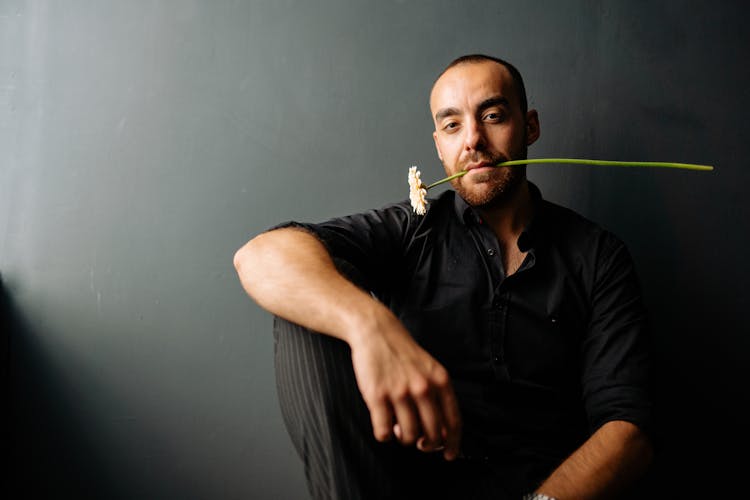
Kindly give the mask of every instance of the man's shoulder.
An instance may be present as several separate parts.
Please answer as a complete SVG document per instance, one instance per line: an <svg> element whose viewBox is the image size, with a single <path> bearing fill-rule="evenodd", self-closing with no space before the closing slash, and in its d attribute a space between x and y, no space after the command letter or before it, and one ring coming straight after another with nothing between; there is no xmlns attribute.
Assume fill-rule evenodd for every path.
<svg viewBox="0 0 750 500"><path fill-rule="evenodd" d="M604 229L601 225L588 217L571 208L549 200L545 199L542 202L542 209L546 222L555 225L562 225L567 229L576 229L584 231L599 231Z"/></svg>
<svg viewBox="0 0 750 500"><path fill-rule="evenodd" d="M559 244L570 245L577 247L602 246L621 246L625 243L612 231L599 222L592 219L571 208L545 199L543 200L544 226L546 233L551 240Z"/></svg>

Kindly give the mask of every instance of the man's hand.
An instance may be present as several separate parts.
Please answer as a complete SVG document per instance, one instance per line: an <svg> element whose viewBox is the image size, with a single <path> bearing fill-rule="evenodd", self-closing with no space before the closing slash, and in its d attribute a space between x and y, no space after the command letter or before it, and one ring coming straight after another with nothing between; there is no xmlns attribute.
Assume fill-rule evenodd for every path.
<svg viewBox="0 0 750 500"><path fill-rule="evenodd" d="M386 328L381 328L377 334L359 336L357 341L351 343L353 365L360 391L369 409L375 438L379 441L386 441L394 437L404 445L416 445L421 450L427 452L442 450L445 460L454 460L458 454L461 435L461 418L456 398L446 369L416 343L400 324L393 324Z"/></svg>

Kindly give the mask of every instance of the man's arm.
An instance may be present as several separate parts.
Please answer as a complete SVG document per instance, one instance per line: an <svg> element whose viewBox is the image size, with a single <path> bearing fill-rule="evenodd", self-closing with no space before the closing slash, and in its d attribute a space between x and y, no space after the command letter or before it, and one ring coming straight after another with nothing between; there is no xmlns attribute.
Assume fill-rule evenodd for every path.
<svg viewBox="0 0 750 500"><path fill-rule="evenodd" d="M575 451L539 486L538 491L560 500L573 499L580 500L616 498L645 473L653 458L652 442L644 429L650 429L652 419L649 391L650 355L649 328L634 264L624 243L609 232L601 235L599 255L596 259L596 271L591 289L591 320L583 345L583 385L584 403L589 419L598 430Z"/></svg>
<svg viewBox="0 0 750 500"><path fill-rule="evenodd" d="M651 442L647 435L636 426L626 421L610 421L601 427L579 448L569 457L538 487L536 491L560 500L573 499L579 500L610 499L614 498L645 473L653 458L653 450Z"/></svg>
<svg viewBox="0 0 750 500"><path fill-rule="evenodd" d="M370 412L374 435L380 442L392 438L396 423L397 438L404 444L416 444L427 451L445 445L444 458L451 460L457 456L460 442L461 425L457 401L446 369L418 345L391 311L365 291L357 287L339 273L326 249L315 236L296 228L284 228L260 234L237 251L234 257L234 264L244 289L259 305L272 313L317 332L327 334L345 341L351 348L353 365L359 389Z"/></svg>

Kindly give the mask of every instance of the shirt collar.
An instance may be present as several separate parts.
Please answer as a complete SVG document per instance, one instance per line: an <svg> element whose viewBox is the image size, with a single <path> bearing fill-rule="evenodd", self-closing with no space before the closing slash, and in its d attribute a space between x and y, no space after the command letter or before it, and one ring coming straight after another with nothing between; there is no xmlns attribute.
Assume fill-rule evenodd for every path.
<svg viewBox="0 0 750 500"><path fill-rule="evenodd" d="M518 242L519 249L524 252L528 251L538 246L542 241L543 232L541 230L543 224L544 218L543 210L544 206L543 199L541 192L537 186L531 182L527 180L533 209L533 215L531 220L519 237ZM456 213L460 221L466 225L479 224L483 224L482 219L473 207L472 207L460 196L456 192L455 199L455 207Z"/></svg>

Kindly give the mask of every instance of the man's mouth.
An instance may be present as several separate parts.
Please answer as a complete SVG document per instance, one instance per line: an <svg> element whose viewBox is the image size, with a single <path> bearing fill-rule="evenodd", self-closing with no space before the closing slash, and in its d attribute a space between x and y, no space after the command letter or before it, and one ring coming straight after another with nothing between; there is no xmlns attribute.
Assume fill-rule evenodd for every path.
<svg viewBox="0 0 750 500"><path fill-rule="evenodd" d="M476 162L472 162L466 165L464 169L466 171L494 168L496 167L498 163L499 163L505 160L501 158L495 160L484 160Z"/></svg>
<svg viewBox="0 0 750 500"><path fill-rule="evenodd" d="M468 171L485 168L493 168L494 166L492 163L488 162L482 162L478 163L472 163L466 166L465 170Z"/></svg>

